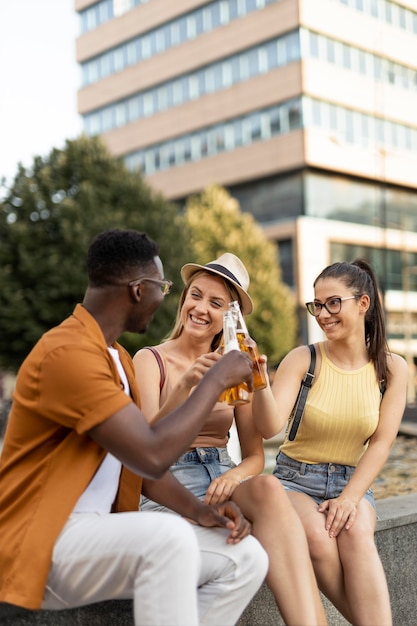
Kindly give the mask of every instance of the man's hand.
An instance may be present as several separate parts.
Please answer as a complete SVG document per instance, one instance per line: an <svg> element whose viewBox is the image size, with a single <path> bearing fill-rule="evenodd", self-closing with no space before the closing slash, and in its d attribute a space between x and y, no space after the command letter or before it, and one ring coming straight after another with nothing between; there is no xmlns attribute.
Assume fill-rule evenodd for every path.
<svg viewBox="0 0 417 626"><path fill-rule="evenodd" d="M242 514L239 508L232 501L227 501L223 503L214 505L202 505L198 514L194 520L200 525L207 527L225 527L231 531L226 543L235 544L251 533L251 524Z"/></svg>
<svg viewBox="0 0 417 626"><path fill-rule="evenodd" d="M218 376L221 382L224 390L235 386L243 382L246 382L250 391L253 391L253 366L251 358L248 354L238 350L233 350L222 356L218 362L214 364L210 371L212 374Z"/></svg>

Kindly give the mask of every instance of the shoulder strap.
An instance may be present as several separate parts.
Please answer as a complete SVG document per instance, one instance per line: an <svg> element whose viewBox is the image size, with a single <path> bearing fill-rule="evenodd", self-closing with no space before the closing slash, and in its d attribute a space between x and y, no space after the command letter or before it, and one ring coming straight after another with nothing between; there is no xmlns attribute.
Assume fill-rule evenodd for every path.
<svg viewBox="0 0 417 626"><path fill-rule="evenodd" d="M306 399L310 388L311 388L314 378L314 374L316 359L316 353L314 345L310 344L309 346L311 357L309 369L305 375L300 387L300 389L292 413L294 416L291 427L290 432L288 437L290 441L294 440L300 424L304 411Z"/></svg>
<svg viewBox="0 0 417 626"><path fill-rule="evenodd" d="M160 372L160 390L162 390L165 380L165 373L164 364L162 358L160 354L155 347L149 346L145 346L144 349L147 349L151 351L154 355L158 363L159 368Z"/></svg>

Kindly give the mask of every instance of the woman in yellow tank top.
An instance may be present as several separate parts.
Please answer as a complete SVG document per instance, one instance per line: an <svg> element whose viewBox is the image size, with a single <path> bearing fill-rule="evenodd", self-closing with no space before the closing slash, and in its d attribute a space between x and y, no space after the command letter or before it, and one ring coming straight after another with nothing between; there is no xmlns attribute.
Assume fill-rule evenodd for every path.
<svg viewBox="0 0 417 626"><path fill-rule="evenodd" d="M317 358L314 383L308 395L304 414L294 440L290 441L287 434L278 454L274 474L284 486L304 525L319 586L322 591L350 623L360 626L392 626L392 620L389 595L384 572L374 540L376 514L371 485L384 465L399 428L406 402L407 367L403 358L389 352L386 341L384 317L374 272L366 261L358 260L352 263L336 263L325 268L314 281L314 300L306 305L326 336L326 340L316 346ZM255 394L253 408L259 431L267 439L280 432L289 416L310 360L310 352L306 345L291 351L282 361L276 373L272 387L273 401L267 390Z"/></svg>

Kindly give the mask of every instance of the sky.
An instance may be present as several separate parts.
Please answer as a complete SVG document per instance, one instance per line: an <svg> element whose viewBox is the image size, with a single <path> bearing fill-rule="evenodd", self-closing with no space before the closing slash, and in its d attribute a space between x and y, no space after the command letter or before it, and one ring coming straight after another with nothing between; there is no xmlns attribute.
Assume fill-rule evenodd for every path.
<svg viewBox="0 0 417 626"><path fill-rule="evenodd" d="M66 140L76 137L82 132L82 119L77 113L77 91L80 86L80 71L75 59L75 40L79 33L79 20L74 8L74 0L0 0L0 179L5 176L9 183L16 173L19 161L28 167L36 155L47 156L52 148L62 148Z"/></svg>

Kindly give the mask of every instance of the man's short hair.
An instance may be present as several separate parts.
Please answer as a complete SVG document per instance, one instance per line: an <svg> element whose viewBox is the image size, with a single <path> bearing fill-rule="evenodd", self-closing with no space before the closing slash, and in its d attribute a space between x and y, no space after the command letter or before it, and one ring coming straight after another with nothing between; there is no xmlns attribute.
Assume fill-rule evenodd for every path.
<svg viewBox="0 0 417 626"><path fill-rule="evenodd" d="M154 263L154 258L159 255L159 245L148 237L146 233L133 230L112 229L102 232L94 238L89 247L87 255L87 272L90 285L97 287L114 284L128 277L132 279L132 273L137 273L138 267L145 270Z"/></svg>

